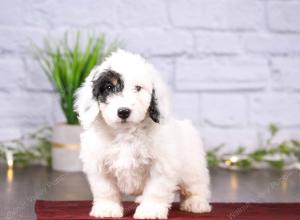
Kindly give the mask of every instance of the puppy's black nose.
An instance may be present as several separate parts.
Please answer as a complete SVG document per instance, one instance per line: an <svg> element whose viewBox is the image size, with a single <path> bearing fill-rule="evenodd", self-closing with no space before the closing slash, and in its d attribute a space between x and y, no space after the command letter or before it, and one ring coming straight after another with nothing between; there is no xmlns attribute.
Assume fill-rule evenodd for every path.
<svg viewBox="0 0 300 220"><path fill-rule="evenodd" d="M122 119L127 119L129 116L131 112L132 111L128 108L121 108L119 109L118 110L118 117Z"/></svg>

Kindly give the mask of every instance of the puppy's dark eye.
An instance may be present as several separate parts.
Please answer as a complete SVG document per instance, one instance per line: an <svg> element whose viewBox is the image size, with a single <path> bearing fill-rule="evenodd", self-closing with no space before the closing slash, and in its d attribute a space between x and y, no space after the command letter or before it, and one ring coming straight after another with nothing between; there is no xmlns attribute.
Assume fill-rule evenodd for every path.
<svg viewBox="0 0 300 220"><path fill-rule="evenodd" d="M135 89L138 93L142 88L141 86L137 85L136 84Z"/></svg>

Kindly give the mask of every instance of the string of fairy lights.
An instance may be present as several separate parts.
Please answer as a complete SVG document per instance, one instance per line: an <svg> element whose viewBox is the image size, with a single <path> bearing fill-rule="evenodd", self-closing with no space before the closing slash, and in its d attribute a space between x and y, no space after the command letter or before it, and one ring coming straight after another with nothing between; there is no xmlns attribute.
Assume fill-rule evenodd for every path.
<svg viewBox="0 0 300 220"><path fill-rule="evenodd" d="M262 146L252 151L248 152L246 147L239 146L236 150L228 153L222 153L223 146L219 146L211 150L207 151L207 158L209 166L214 167L220 167L228 169L236 170L259 169L300 169L300 142L294 139L277 142L274 141L275 136L278 134L279 130L277 126L273 124L271 124L268 129L269 133L269 137L266 141Z"/></svg>

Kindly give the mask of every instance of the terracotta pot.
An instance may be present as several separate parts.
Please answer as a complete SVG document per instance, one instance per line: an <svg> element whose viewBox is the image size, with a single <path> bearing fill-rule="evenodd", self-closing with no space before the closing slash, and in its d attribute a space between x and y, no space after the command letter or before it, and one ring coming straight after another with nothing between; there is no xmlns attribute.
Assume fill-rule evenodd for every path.
<svg viewBox="0 0 300 220"><path fill-rule="evenodd" d="M82 170L82 166L79 159L80 141L80 133L82 132L82 128L78 125L70 125L62 123L54 125L53 129L52 146L52 169L60 171L66 171L73 172Z"/></svg>

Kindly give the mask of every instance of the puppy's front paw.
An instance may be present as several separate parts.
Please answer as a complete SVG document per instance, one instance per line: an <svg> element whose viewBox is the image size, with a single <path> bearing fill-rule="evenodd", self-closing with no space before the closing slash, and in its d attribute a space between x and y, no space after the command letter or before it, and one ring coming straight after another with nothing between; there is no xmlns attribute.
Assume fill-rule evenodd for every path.
<svg viewBox="0 0 300 220"><path fill-rule="evenodd" d="M185 211L196 213L199 213L210 212L212 208L211 207L209 203L205 200L198 196L190 196L190 197L183 201L180 206L180 210Z"/></svg>
<svg viewBox="0 0 300 220"><path fill-rule="evenodd" d="M151 202L142 202L137 208L135 212L134 217L136 219L167 219L168 213L168 205Z"/></svg>
<svg viewBox="0 0 300 220"><path fill-rule="evenodd" d="M96 201L98 202L94 202L92 209L89 214L90 216L95 217L123 217L123 209L121 205L115 202L111 201Z"/></svg>

